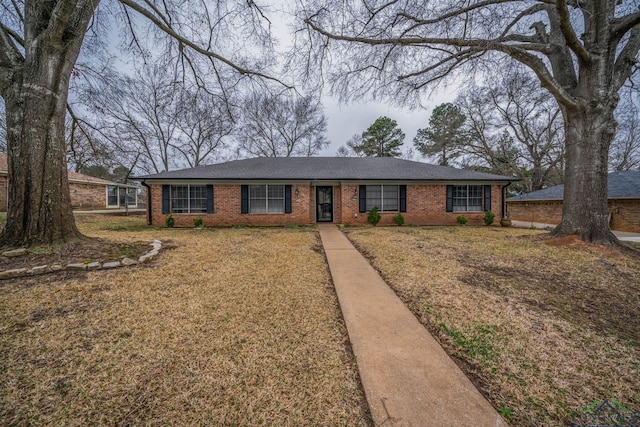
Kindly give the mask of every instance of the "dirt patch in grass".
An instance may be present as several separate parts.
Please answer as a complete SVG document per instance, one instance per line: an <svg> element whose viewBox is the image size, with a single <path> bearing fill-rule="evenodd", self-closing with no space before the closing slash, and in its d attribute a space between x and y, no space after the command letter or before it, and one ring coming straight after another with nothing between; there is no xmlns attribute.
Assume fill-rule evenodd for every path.
<svg viewBox="0 0 640 427"><path fill-rule="evenodd" d="M148 266L97 272L34 283L23 279L0 287L0 370L3 375L3 386L0 390L0 419L11 425L311 425L371 425L354 361L348 350L348 339L322 254L313 249L319 242L315 232L290 229L192 230L138 229L135 221L123 225L117 236L113 236L114 222L80 222L81 231L91 236L121 241L158 239L172 241L175 249L165 252Z"/></svg>
<svg viewBox="0 0 640 427"><path fill-rule="evenodd" d="M432 227L428 228L395 228L353 229L347 234L367 256L414 313L429 329L495 406L515 426L571 425L571 413L585 408L595 400L615 399L631 410L640 411L640 258L637 254L584 244L571 239L549 241L538 231L496 228Z"/></svg>

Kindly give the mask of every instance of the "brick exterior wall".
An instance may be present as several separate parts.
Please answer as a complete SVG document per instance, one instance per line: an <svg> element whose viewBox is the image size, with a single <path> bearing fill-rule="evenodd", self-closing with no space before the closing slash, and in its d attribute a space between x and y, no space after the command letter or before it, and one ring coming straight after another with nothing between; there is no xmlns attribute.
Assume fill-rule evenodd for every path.
<svg viewBox="0 0 640 427"><path fill-rule="evenodd" d="M177 227L193 227L193 219L202 218L206 226L256 225L275 226L288 224L307 225L316 223L315 187L303 185L292 185L292 214L241 214L241 185L215 185L214 186L214 213L184 214L172 214ZM405 218L405 224L413 223L421 225L447 225L456 224L456 218L460 215L466 216L471 224L483 224L484 212L446 212L446 185L407 185L407 212L401 213ZM347 184L340 186L333 186L333 223L367 224L366 213L359 213L358 184ZM151 201L152 225L162 227L165 223L166 215L162 213L162 185L155 184L151 186ZM500 221L501 205L501 185L492 185L492 210L496 215L496 222ZM380 224L393 224L392 219L398 212L383 212ZM295 194L297 188L299 195Z"/></svg>
<svg viewBox="0 0 640 427"><path fill-rule="evenodd" d="M543 223L557 224L561 221L562 211L562 201L508 201L508 208L509 217L514 220ZM610 199L608 204L610 217L610 225L613 230L621 231L636 232L640 233L640 199Z"/></svg>
<svg viewBox="0 0 640 427"><path fill-rule="evenodd" d="M99 209L105 209L107 204L106 199L106 185L98 185L94 184L69 182L69 184L71 199L71 204L74 209L90 210Z"/></svg>
<svg viewBox="0 0 640 427"><path fill-rule="evenodd" d="M312 187L296 185L292 185L292 214L279 213L241 214L241 185L214 185L214 213L180 214L172 214L176 227L193 227L193 221L197 218L202 218L206 226L252 225L267 226L281 226L290 224L305 225L315 223L315 212L312 208L315 196L311 196ZM162 185L150 185L151 189L152 217L152 225L159 226L164 226L167 215L162 213ZM299 191L296 196L296 187Z"/></svg>
<svg viewBox="0 0 640 427"><path fill-rule="evenodd" d="M8 195L7 190L7 177L5 176L0 176L0 212L6 212L8 203L7 199Z"/></svg>

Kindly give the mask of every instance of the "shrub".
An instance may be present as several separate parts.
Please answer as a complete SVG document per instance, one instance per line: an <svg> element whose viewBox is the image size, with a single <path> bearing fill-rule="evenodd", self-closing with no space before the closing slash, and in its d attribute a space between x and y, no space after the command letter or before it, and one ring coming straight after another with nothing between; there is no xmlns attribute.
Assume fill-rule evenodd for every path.
<svg viewBox="0 0 640 427"><path fill-rule="evenodd" d="M460 225L465 225L468 221L468 219L463 215L461 215L457 217L456 220L459 226Z"/></svg>
<svg viewBox="0 0 640 427"><path fill-rule="evenodd" d="M414 223L409 223L408 226L411 227L418 227L418 224Z"/></svg>
<svg viewBox="0 0 640 427"><path fill-rule="evenodd" d="M401 214L399 213L392 218L394 223L399 226L402 226L404 223L404 216Z"/></svg>
<svg viewBox="0 0 640 427"><path fill-rule="evenodd" d="M492 211L488 210L490 211L485 211L484 216L484 221L485 225L489 226L490 225L494 222L495 216L495 215Z"/></svg>
<svg viewBox="0 0 640 427"><path fill-rule="evenodd" d="M343 226L346 228L350 227L351 226L350 222L345 222Z"/></svg>
<svg viewBox="0 0 640 427"><path fill-rule="evenodd" d="M173 228L175 225L175 220L170 213L166 218L165 221L165 225L170 228Z"/></svg>
<svg viewBox="0 0 640 427"><path fill-rule="evenodd" d="M378 207L374 207L368 212L367 217L367 221L371 224L375 226L379 222L381 218L381 214L379 213L379 209Z"/></svg>
<svg viewBox="0 0 640 427"><path fill-rule="evenodd" d="M193 220L194 226L194 227L199 228L203 227L203 219L201 218L197 218Z"/></svg>

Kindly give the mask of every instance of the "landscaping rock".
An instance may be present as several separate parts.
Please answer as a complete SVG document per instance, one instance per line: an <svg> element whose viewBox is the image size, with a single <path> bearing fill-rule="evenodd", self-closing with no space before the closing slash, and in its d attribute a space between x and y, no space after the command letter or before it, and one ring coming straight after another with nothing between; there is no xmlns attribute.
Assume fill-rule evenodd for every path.
<svg viewBox="0 0 640 427"><path fill-rule="evenodd" d="M148 253L146 254L141 256L138 261L141 263L143 263L147 261L150 261L153 257L154 256L150 253Z"/></svg>
<svg viewBox="0 0 640 427"><path fill-rule="evenodd" d="M63 266L59 264L53 264L50 266L50 270L53 272L61 271L64 270L64 266Z"/></svg>
<svg viewBox="0 0 640 427"><path fill-rule="evenodd" d="M121 265L119 261L113 261L111 262L107 262L102 265L103 270L104 269L108 269L120 267Z"/></svg>
<svg viewBox="0 0 640 427"><path fill-rule="evenodd" d="M32 270L29 270L29 273L33 275L37 275L46 273L50 271L48 265L40 265L42 266L37 266L30 269Z"/></svg>
<svg viewBox="0 0 640 427"><path fill-rule="evenodd" d="M121 260L121 264L124 266L129 266L133 265L138 264L138 261L126 257Z"/></svg>
<svg viewBox="0 0 640 427"><path fill-rule="evenodd" d="M6 257L16 257L20 256L25 255L27 251L26 248L18 248L20 249L16 249L3 252L2 255Z"/></svg>
<svg viewBox="0 0 640 427"><path fill-rule="evenodd" d="M94 262L90 262L92 263L87 264L87 269L90 270L95 270L100 268L100 263L96 261Z"/></svg>
<svg viewBox="0 0 640 427"><path fill-rule="evenodd" d="M23 276L27 274L27 269L25 268L20 268L18 269L8 270L1 272L0 273L0 279L5 279L18 277Z"/></svg>
<svg viewBox="0 0 640 427"><path fill-rule="evenodd" d="M71 263L73 264L68 264L66 267L67 270L86 270L87 268L87 264L81 263Z"/></svg>

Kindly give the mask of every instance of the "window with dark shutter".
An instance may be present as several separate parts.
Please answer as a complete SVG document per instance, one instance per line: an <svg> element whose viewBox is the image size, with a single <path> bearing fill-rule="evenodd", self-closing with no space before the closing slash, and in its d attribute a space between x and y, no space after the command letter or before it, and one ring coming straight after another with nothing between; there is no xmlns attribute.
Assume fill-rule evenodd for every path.
<svg viewBox="0 0 640 427"><path fill-rule="evenodd" d="M170 185L162 185L162 213L165 214L169 214L170 212Z"/></svg>
<svg viewBox="0 0 640 427"><path fill-rule="evenodd" d="M446 192L446 212L453 212L453 185L447 185Z"/></svg>
<svg viewBox="0 0 640 427"><path fill-rule="evenodd" d="M360 185L359 188L359 213L363 213L367 212L366 207L366 186L364 185Z"/></svg>
<svg viewBox="0 0 640 427"><path fill-rule="evenodd" d="M242 185L241 188L241 213L244 214L248 214L249 212L249 186L247 185Z"/></svg>
<svg viewBox="0 0 640 427"><path fill-rule="evenodd" d="M490 211L491 209L491 185L485 185L484 188L484 211Z"/></svg>
<svg viewBox="0 0 640 427"><path fill-rule="evenodd" d="M399 211L401 212L405 212L407 211L406 200L407 194L406 196L407 190L407 186L405 185L400 185L399 188Z"/></svg>
<svg viewBox="0 0 640 427"><path fill-rule="evenodd" d="M290 185L285 185L285 203L284 212L287 213L292 213L292 199L291 194L292 186Z"/></svg>

